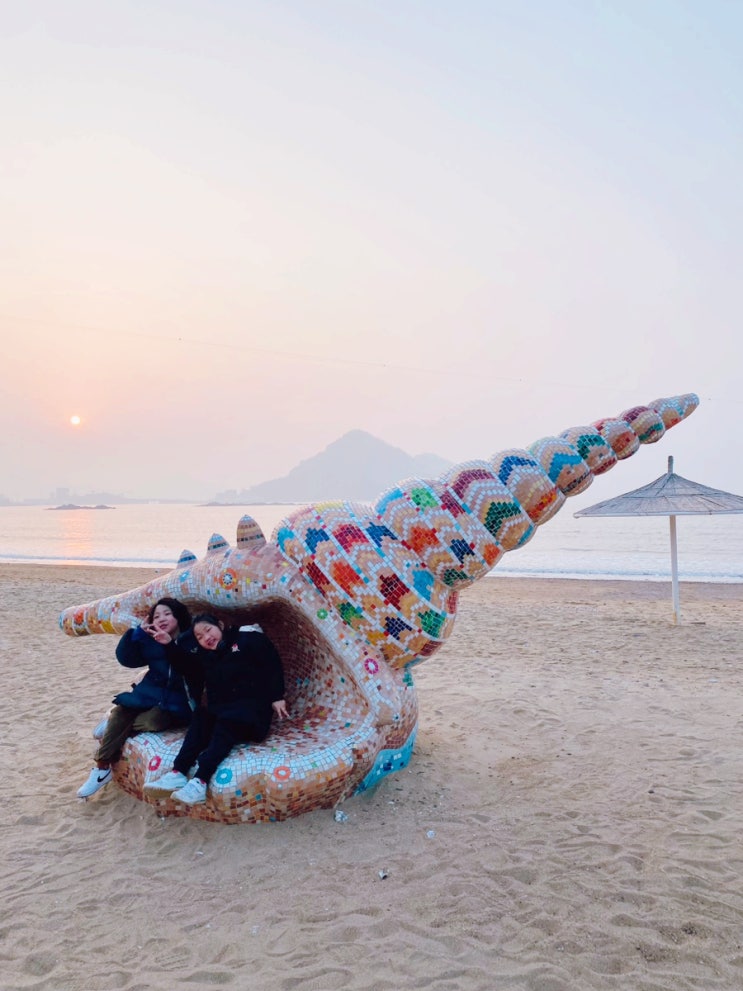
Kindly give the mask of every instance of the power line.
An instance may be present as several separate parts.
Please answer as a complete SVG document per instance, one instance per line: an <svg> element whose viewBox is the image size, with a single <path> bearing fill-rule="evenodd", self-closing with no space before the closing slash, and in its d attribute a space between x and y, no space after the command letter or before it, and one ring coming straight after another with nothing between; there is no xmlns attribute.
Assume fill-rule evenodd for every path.
<svg viewBox="0 0 743 991"><path fill-rule="evenodd" d="M466 379L540 388L568 389L572 391L592 391L596 389L626 396L626 387L616 385L614 381L597 382L594 378L589 385L574 380L570 382L502 375L483 370L483 363L477 363L476 367L449 364L443 368L427 367L396 362L359 359L291 350L285 350L244 343L237 344L221 340L195 338L182 335L173 336L87 325L79 323L57 322L53 325L33 318L12 316L0 313L0 320L30 323L46 330L66 329L108 338L113 336L138 339L169 345L177 344L204 349L218 349L238 352L262 354L288 361L298 361L315 364L378 369L427 376L440 376L452 379L459 375ZM703 402L743 405L743 399L733 399L702 396Z"/></svg>

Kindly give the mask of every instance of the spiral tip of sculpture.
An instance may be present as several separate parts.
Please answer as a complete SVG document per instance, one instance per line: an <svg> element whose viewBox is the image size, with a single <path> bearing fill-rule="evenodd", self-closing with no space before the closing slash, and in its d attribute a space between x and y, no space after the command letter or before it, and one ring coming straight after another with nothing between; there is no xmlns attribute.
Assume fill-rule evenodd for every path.
<svg viewBox="0 0 743 991"><path fill-rule="evenodd" d="M454 467L438 480L407 479L377 499L370 517L368 507L349 503L326 503L298 510L277 527L268 544L258 523L246 514L237 524L236 565L249 568L267 548L278 547L286 565L292 566L356 627L362 626L370 595L368 567L373 569L383 607L389 607L412 591L426 606L450 596L487 574L506 552L522 547L562 507L567 497L583 492L594 479L637 451L641 445L658 442L667 430L689 416L699 404L696 394L658 399L645 406L634 406L619 414L536 441L526 449L511 449L494 455L487 461L472 461ZM61 628L72 636L118 628L117 622L132 614L125 595L66 610L60 618ZM224 536L214 533L209 540L201 566L215 570L215 561L233 553ZM176 594L167 576L146 586L151 598L160 593ZM182 552L175 570L200 567L191 551ZM405 608L398 617L391 616L384 634L398 640L395 620L405 623ZM223 604L235 611L241 606L237 595ZM428 615L429 628L447 625ZM380 561L389 566L387 575L380 575ZM202 594L197 605L208 604Z"/></svg>

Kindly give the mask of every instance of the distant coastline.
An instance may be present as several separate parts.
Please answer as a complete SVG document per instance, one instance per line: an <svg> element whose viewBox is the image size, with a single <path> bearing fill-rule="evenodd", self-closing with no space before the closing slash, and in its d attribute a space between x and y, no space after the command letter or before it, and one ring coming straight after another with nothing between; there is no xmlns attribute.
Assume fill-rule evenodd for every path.
<svg viewBox="0 0 743 991"><path fill-rule="evenodd" d="M93 505L65 504L59 506L47 507L47 509L55 511L82 510L102 510L115 509L116 507L103 504Z"/></svg>
<svg viewBox="0 0 743 991"><path fill-rule="evenodd" d="M42 506L59 510L112 508L130 505L197 505L210 507L275 506L303 506L314 503L332 501L348 501L369 504L403 478L437 478L451 466L452 462L433 454L410 455L362 430L355 429L348 432L318 453L300 462L284 476L259 483L249 488L237 487L215 492L209 500L183 496L177 498L133 497L107 489L90 489L82 490L59 486L52 490L47 498L27 498L17 501L0 492L0 507L23 507Z"/></svg>
<svg viewBox="0 0 743 991"><path fill-rule="evenodd" d="M243 501L230 502L220 501L211 501L197 504L200 508L217 507L230 507L271 506L303 506L308 503L303 502L290 502L290 503L279 501L255 501L251 502Z"/></svg>

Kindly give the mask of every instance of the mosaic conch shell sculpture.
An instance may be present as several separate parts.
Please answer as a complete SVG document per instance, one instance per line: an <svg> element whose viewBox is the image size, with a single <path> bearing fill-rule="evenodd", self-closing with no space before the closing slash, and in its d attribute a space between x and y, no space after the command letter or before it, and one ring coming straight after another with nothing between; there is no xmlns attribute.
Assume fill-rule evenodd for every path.
<svg viewBox="0 0 743 991"><path fill-rule="evenodd" d="M699 403L691 393L650 403L534 443L528 450L506 450L489 460L459 464L437 480L408 479L383 494L375 505L337 502L306 506L284 519L268 543L256 522L247 515L239 521L235 548L215 534L202 560L185 551L173 571L133 591L67 609L60 617L61 630L72 636L100 633L121 634L144 617L150 604L163 595L178 597L194 611L206 609L229 623L259 623L276 644L284 665L290 720L274 724L266 742L236 747L211 780L206 805L184 806L169 798L154 798L143 786L170 769L183 733L142 734L128 740L114 776L124 790L157 806L159 812L228 823L280 820L317 808L328 808L369 787L410 761L418 719L411 667L436 652L452 631L460 591L489 573L504 553L520 547L572 496L586 489L592 480L688 416Z"/></svg>

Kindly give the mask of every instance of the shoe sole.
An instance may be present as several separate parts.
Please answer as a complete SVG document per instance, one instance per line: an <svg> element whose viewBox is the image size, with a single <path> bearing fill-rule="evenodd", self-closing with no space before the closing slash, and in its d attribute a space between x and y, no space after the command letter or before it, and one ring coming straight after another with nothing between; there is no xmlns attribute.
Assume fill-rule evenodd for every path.
<svg viewBox="0 0 743 991"><path fill-rule="evenodd" d="M186 805L191 805L206 804L206 798L197 799L193 799L189 800L178 796L174 793L170 796L176 801L180 802Z"/></svg>
<svg viewBox="0 0 743 991"><path fill-rule="evenodd" d="M159 786L158 782L152 782L154 783L144 785L142 790L148 794L152 794L160 796L171 796L178 788L184 786L178 786L174 788L165 787L165 788Z"/></svg>

